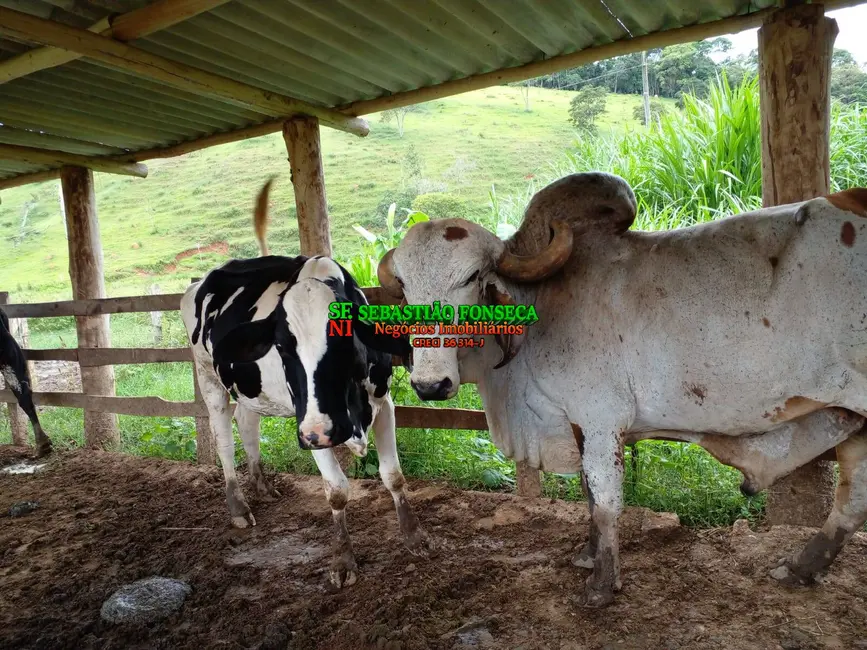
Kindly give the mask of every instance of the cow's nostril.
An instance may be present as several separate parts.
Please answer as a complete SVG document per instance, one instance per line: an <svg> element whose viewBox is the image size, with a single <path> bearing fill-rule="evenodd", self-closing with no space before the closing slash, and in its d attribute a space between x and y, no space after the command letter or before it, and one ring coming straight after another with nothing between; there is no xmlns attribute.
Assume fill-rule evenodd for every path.
<svg viewBox="0 0 867 650"><path fill-rule="evenodd" d="M431 383L413 382L411 380L411 385L420 399L424 400L441 401L447 399L454 383L447 377L439 381Z"/></svg>

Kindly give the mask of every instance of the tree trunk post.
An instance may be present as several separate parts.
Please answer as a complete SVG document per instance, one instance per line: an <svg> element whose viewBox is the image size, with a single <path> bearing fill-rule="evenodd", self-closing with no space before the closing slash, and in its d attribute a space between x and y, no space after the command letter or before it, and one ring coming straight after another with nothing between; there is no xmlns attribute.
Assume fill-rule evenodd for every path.
<svg viewBox="0 0 867 650"><path fill-rule="evenodd" d="M762 152L762 200L765 207L797 202L828 194L830 190L830 100L829 89L833 46L838 32L837 21L825 17L823 4L805 4L781 9L767 17L758 33ZM802 467L769 488L766 515L768 523L819 527L823 524L832 506L834 482L831 463L815 461Z"/></svg>
<svg viewBox="0 0 867 650"><path fill-rule="evenodd" d="M328 215L320 141L319 124L317 118L301 116L286 121L283 126L283 136L287 148L295 199L300 241L300 254L308 256L321 255L332 256L329 219Z"/></svg>
<svg viewBox="0 0 867 650"><path fill-rule="evenodd" d="M12 401L7 404L12 443L17 446L28 446L28 431L27 424L29 420L16 401ZM9 319L10 333L22 348L26 348L28 344L27 335L27 321L19 319ZM9 303L9 292L0 292L0 305L5 305ZM36 390L31 361L26 363L31 376L31 390Z"/></svg>
<svg viewBox="0 0 867 650"><path fill-rule="evenodd" d="M64 166L61 170L61 185L69 251L69 270L74 300L106 298L103 270L103 261L92 171L81 167ZM96 412L84 409L85 447L113 450L120 449L120 440L117 418L114 414ZM79 348L110 348L110 323L108 315L97 316L75 317ZM80 367L83 394L110 396L115 396L115 381L113 366Z"/></svg>

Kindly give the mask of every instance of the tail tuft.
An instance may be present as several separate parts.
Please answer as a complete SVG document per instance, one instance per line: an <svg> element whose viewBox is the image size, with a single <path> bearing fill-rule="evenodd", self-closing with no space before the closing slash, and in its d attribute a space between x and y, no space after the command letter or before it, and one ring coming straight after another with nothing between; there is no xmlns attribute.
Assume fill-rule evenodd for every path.
<svg viewBox="0 0 867 650"><path fill-rule="evenodd" d="M254 228L256 237L259 243L260 255L265 256L269 255L266 237L268 222L268 206L270 189L276 177L276 175L268 179L260 191L257 198L254 214Z"/></svg>

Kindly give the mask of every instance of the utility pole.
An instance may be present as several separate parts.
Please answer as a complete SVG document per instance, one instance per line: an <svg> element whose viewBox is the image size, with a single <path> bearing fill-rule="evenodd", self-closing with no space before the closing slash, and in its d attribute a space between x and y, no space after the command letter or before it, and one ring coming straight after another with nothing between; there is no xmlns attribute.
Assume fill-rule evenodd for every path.
<svg viewBox="0 0 867 650"><path fill-rule="evenodd" d="M643 96L645 120L645 126L649 129L651 113L650 115L649 90L648 70L647 63L647 57L646 52L642 52L642 67L643 89Z"/></svg>

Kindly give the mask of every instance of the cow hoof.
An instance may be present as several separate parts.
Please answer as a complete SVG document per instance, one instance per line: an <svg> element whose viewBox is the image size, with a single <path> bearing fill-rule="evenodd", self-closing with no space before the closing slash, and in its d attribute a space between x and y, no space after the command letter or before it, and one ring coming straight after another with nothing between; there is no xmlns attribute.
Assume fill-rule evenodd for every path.
<svg viewBox="0 0 867 650"><path fill-rule="evenodd" d="M778 566L769 572L770 577L776 580L780 583L787 586L806 586L810 584L812 580L802 577L793 571L788 561L783 558Z"/></svg>
<svg viewBox="0 0 867 650"><path fill-rule="evenodd" d="M329 581L333 588L338 589L354 585L357 581L357 567L353 558L348 560L341 560L333 564L329 572Z"/></svg>
<svg viewBox="0 0 867 650"><path fill-rule="evenodd" d="M245 515L231 517L231 522L233 527L243 529L249 526L253 527L256 526L255 518L253 517L252 513L248 513Z"/></svg>
<svg viewBox="0 0 867 650"><path fill-rule="evenodd" d="M434 549L434 545L432 540L426 531L420 527L417 527L414 532L408 535L404 539L404 543L411 555L421 558L427 558Z"/></svg>
<svg viewBox="0 0 867 650"><path fill-rule="evenodd" d="M591 609L597 609L605 607L613 603L615 599L614 591L609 589L597 589L588 585L585 589L584 597L578 603L580 607Z"/></svg>
<svg viewBox="0 0 867 650"><path fill-rule="evenodd" d="M36 451L36 458L42 458L51 454L52 450L52 446L50 442L46 442L41 444L37 446Z"/></svg>

